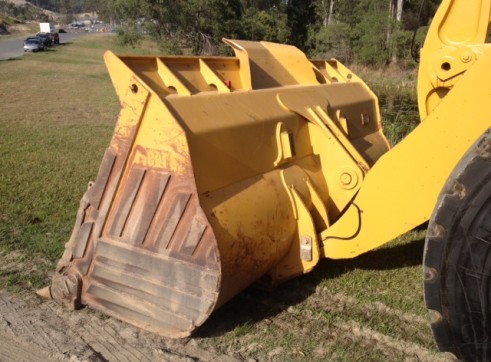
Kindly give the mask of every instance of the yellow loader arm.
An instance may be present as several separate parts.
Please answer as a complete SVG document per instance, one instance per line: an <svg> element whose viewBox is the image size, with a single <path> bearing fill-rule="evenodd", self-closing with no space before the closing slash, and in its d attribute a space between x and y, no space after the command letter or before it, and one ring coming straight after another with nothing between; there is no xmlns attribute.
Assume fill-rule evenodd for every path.
<svg viewBox="0 0 491 362"><path fill-rule="evenodd" d="M105 55L105 60L122 107L119 120L97 176L82 199L73 232L57 268L52 285L40 292L74 307L88 305L140 327L170 337L187 336L203 323L214 310L255 281L273 285L311 270L321 258L351 258L375 248L429 220L442 190L446 196L449 190L466 202L458 186L447 186L455 178L468 183L469 164L478 164L484 173L487 163L477 162L475 157L488 158L486 133L491 123L491 53L486 42L491 12L491 0L444 0L431 26L422 52L418 83L418 99L423 122L392 150L382 132L377 99L363 81L338 61L309 61L302 52L291 46L262 42L224 40L234 49L236 57L148 57ZM459 345L478 344L490 334L486 331L470 341L457 333L460 321L449 317L451 301L443 300L446 285L441 285L451 266L441 267L447 254L428 240L426 259L426 299L435 321L434 332L440 347L461 356L482 356L475 351L465 352ZM441 222L451 205L441 197L428 232L429 238L443 236ZM491 275L475 269L473 274ZM473 293L473 288L456 293Z"/></svg>
<svg viewBox="0 0 491 362"><path fill-rule="evenodd" d="M491 1L468 1L444 0L441 5L430 27L421 55L418 82L418 99L422 123L401 142L381 158L367 175L359 192L349 208L336 223L320 234L324 256L332 259L351 258L381 245L429 220L434 209L438 196L451 172L469 148L491 125L491 109L485 106L491 104L491 94L488 90L491 78L491 58L490 45L484 43L487 38L490 19Z"/></svg>

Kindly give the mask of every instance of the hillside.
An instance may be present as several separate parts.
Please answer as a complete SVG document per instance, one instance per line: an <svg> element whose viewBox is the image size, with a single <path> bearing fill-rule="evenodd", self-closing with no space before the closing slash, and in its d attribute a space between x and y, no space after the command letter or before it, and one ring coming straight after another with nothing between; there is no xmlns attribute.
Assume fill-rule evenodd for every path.
<svg viewBox="0 0 491 362"><path fill-rule="evenodd" d="M49 21L56 22L60 21L63 16L59 13L37 6L24 0L8 0L0 2L0 35L19 34L24 34L38 31L39 26L37 24L40 22L45 22Z"/></svg>

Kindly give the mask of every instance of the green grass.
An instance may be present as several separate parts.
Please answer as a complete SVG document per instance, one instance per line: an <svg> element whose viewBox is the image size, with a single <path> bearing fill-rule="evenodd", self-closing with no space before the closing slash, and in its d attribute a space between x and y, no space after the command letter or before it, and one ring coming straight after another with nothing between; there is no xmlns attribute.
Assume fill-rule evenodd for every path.
<svg viewBox="0 0 491 362"><path fill-rule="evenodd" d="M428 360L438 357L437 352L431 333L422 294L422 261L424 231L413 231L383 247L351 260L338 261L324 260L310 273L287 282L271 291L265 291L249 288L214 314L198 332L197 336L202 342L212 344L221 354L236 350L241 358L256 358L283 361L294 361L331 360L335 361ZM274 357L267 355L278 348L284 349L280 356Z"/></svg>
<svg viewBox="0 0 491 362"><path fill-rule="evenodd" d="M120 53L132 53L136 50L120 48L111 36L85 37L73 43L40 54L28 54L17 60L0 62L0 255L0 288L16 291L32 291L47 284L71 232L79 202L88 181L94 179L105 149L109 143L119 110L119 104L102 61L104 50L110 49ZM424 232L415 230L384 247L351 260L339 261L323 260L311 273L287 282L270 292L249 288L213 314L193 337L201 347L240 358L279 361L310 361L315 360L352 361L411 360L426 359L410 348L422 348L431 357L436 351L422 297L422 273L421 266ZM405 79L383 80L381 74L367 74L370 85L383 94L390 94L399 82L415 82ZM394 99L392 108L397 110L399 99ZM410 94L402 95L414 101L414 94Z"/></svg>
<svg viewBox="0 0 491 362"><path fill-rule="evenodd" d="M38 258L50 261L50 266L32 273L0 271L0 286L25 286L34 289L46 284L56 261L61 255L64 245L70 235L79 201L85 190L88 181L95 178L104 150L108 146L119 111L119 103L102 59L106 50L128 54L148 54L157 52L155 48L147 47L143 50L120 47L112 35L96 35L81 38L71 43L34 54L26 54L19 58L0 62L0 201L0 252L20 250L30 259Z"/></svg>
<svg viewBox="0 0 491 362"><path fill-rule="evenodd" d="M390 68L378 70L371 70L367 68L355 66L353 70L363 79L377 96L379 100L382 122L384 128L384 132L393 146L400 141L419 124L420 120L417 103L416 80L417 72L415 69L409 70L401 70L397 68Z"/></svg>
<svg viewBox="0 0 491 362"><path fill-rule="evenodd" d="M0 62L0 108L2 112L0 119L0 198L2 205L0 212L0 251L22 250L28 258L40 257L49 260L52 268L70 234L79 200L83 193L87 182L95 177L102 155L110 140L119 109L119 105L102 60L103 52L107 49L123 50L114 45L114 38L109 36L83 39L75 43L62 46L38 54L28 54L16 60ZM32 284L34 289L45 283L45 279L38 277ZM97 48L92 43L99 43Z"/></svg>

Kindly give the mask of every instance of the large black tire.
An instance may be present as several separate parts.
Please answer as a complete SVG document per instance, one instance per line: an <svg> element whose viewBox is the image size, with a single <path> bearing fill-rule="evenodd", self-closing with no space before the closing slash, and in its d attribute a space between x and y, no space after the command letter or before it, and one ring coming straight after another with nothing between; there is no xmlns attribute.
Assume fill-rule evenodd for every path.
<svg viewBox="0 0 491 362"><path fill-rule="evenodd" d="M424 259L424 285L426 305L432 318L432 328L434 336L440 350L453 353L457 358L467 361L491 361L491 205L491 134L489 128L466 154L451 174L441 194L429 225L426 239Z"/></svg>

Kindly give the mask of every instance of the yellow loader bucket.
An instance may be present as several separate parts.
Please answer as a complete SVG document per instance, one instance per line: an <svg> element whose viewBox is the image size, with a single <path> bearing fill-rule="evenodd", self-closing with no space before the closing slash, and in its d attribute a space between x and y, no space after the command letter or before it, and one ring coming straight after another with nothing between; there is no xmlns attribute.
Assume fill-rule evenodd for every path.
<svg viewBox="0 0 491 362"><path fill-rule="evenodd" d="M104 156L96 181L91 183L80 204L75 227L48 292L50 296L74 307L88 305L140 327L170 337L186 337L216 309L246 287L260 279L271 285L311 270L322 255L318 235L336 220L357 192L367 171L389 147L381 129L376 98L360 79L336 61L310 61L297 48L278 44L225 40L236 51L236 57L181 57L117 56L108 51L105 60L121 104L121 111L111 143Z"/></svg>

